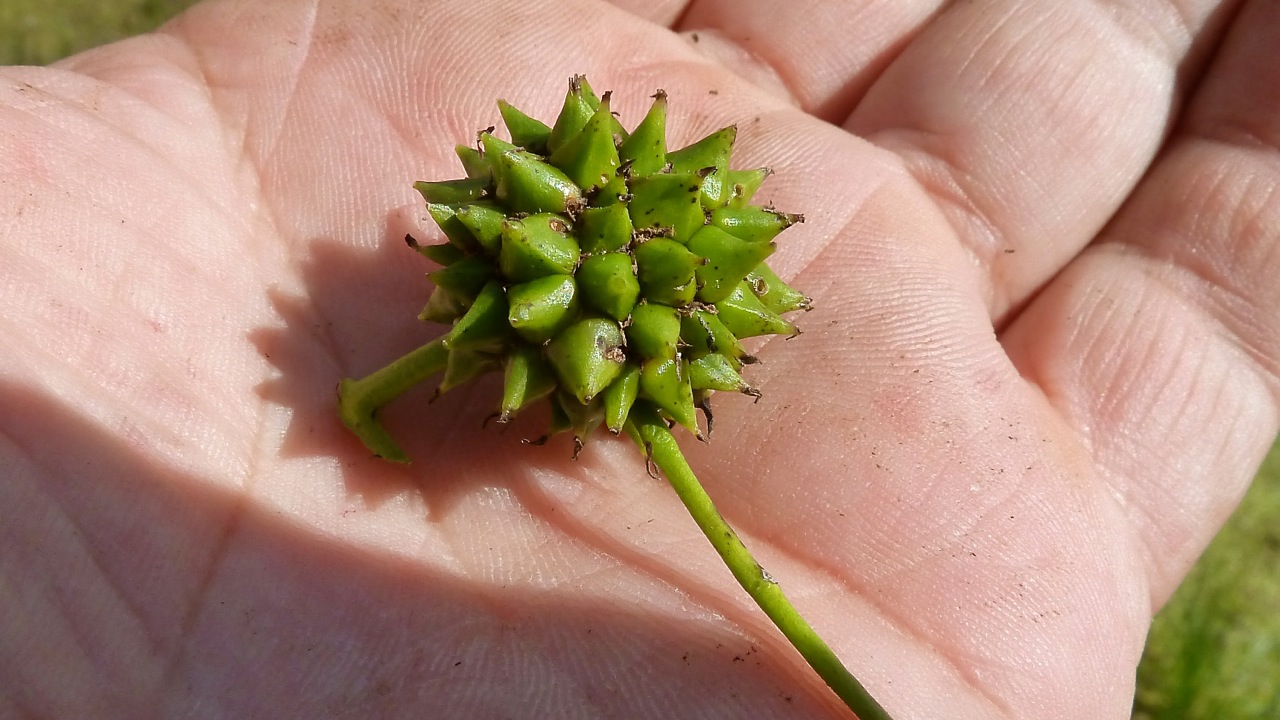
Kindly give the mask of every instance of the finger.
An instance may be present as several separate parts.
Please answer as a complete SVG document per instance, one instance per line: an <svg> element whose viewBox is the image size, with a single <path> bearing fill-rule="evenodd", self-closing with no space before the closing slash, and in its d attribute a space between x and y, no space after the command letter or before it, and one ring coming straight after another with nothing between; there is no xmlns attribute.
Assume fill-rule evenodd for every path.
<svg viewBox="0 0 1280 720"><path fill-rule="evenodd" d="M1280 54L1280 5L1255 1L1240 18L1191 105L1185 125L1099 243L1065 271L1009 329L1003 340L1024 374L1041 385L1065 415L1089 437L1095 455L1145 549L1155 605L1162 603L1239 499L1276 433L1280 408L1280 283L1280 89Z"/></svg>
<svg viewBox="0 0 1280 720"><path fill-rule="evenodd" d="M749 80L791 100L801 108L833 123L840 123L876 77L937 10L940 0L920 0L885 2L832 2L828 0L806 0L781 4L767 0L701 0L692 3L676 28L690 35L701 52Z"/></svg>
<svg viewBox="0 0 1280 720"><path fill-rule="evenodd" d="M1198 72L1197 47L1216 38L1228 3L1146 0L1124 3L1042 3L1011 0L951 4L884 72L846 123L847 128L901 154L908 168L938 201L986 277L989 311L997 320L1028 297L1096 234L1141 176L1162 141L1185 78Z"/></svg>

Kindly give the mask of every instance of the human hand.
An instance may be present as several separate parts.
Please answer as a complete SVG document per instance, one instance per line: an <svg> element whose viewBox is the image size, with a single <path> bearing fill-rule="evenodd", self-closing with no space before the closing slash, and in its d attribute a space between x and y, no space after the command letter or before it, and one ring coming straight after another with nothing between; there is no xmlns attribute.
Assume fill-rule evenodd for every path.
<svg viewBox="0 0 1280 720"><path fill-rule="evenodd" d="M765 398L722 401L713 443L688 452L710 494L802 611L895 718L1126 718L1146 625L1238 499L1277 429L1277 269L1280 8L1268 3L1129 4L876 3L863 8L742 3L618 3L656 23L598 3L225 3L200 4L161 33L94 50L47 69L0 70L3 313L0 568L0 708L44 716L371 717L841 717L841 709L737 588L676 500L627 443L598 437L575 463L566 445L524 448L538 424L481 430L497 398L495 383L454 391L428 406L429 388L388 409L386 422L417 462L406 469L372 460L335 418L336 380L369 371L433 335L412 317L426 297L425 262L399 244L406 231L430 238L411 181L458 176L450 147L496 119L496 97L549 119L570 74L585 72L632 126L659 86L672 96L672 147L732 121L741 125L736 165L776 167L760 196L808 219L782 236L773 266L816 299L799 339L764 344L749 377Z"/></svg>

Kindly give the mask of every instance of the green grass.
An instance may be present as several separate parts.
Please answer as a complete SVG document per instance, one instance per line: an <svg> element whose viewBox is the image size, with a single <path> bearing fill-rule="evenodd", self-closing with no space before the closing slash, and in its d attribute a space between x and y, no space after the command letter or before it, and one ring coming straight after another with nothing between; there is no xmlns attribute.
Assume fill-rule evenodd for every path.
<svg viewBox="0 0 1280 720"><path fill-rule="evenodd" d="M1280 443L1274 446L1246 499L1154 622L1140 670L1134 717L1139 720L1280 719L1280 522Z"/></svg>
<svg viewBox="0 0 1280 720"><path fill-rule="evenodd" d="M170 17L192 4L194 0L0 0L0 65L23 64L46 64L80 50L153 29Z"/></svg>
<svg viewBox="0 0 1280 720"><path fill-rule="evenodd" d="M1276 444L1244 503L1155 621L1139 671L1134 713L1135 720L1275 720L1280 717L1280 573L1280 445ZM0 64L45 64L80 50L153 29L194 0L0 0Z"/></svg>

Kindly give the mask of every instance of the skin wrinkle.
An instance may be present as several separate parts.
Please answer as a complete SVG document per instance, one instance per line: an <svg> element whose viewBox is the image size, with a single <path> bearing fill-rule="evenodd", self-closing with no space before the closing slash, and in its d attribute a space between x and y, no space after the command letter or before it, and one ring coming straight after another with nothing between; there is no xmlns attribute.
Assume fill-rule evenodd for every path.
<svg viewBox="0 0 1280 720"><path fill-rule="evenodd" d="M140 107L163 116L168 121L177 124L189 123L191 119L187 112L190 107L176 98L171 106L157 101L168 97L166 90L173 86L167 69L174 68L183 80L191 80L190 69L179 62L179 58L189 55L189 47L177 37L157 31L136 36L129 40L140 57L122 61L122 56L127 57L119 48L108 45L65 58L47 66L97 80L112 86L115 95L129 96ZM157 72L134 76L134 71L147 62L158 62ZM188 83L181 90L197 89L201 97L208 99L204 84ZM146 142L164 144L170 138L146 138ZM207 109L208 103L203 103L200 109ZM157 85L147 84L156 81L163 81Z"/></svg>
<svg viewBox="0 0 1280 720"><path fill-rule="evenodd" d="M878 184L858 193L864 200L856 206L848 206L848 214L823 235L829 238L857 238L862 234L858 228L859 222L863 220L863 212L870 203L880 201L883 195L895 193L894 188L903 180L909 181L912 177L910 171L898 156L876 147L875 151L881 157L882 165L890 169L882 175ZM790 279L798 278L810 272L822 258L831 242L816 247ZM826 290L826 287L811 290L816 295L818 290ZM899 191L905 193L909 188L904 188ZM767 338L767 342L776 338ZM823 217L824 222L830 219Z"/></svg>
<svg viewBox="0 0 1280 720"><path fill-rule="evenodd" d="M1142 317L1141 311L1152 307L1154 303L1145 298L1133 303L1139 309L1126 312L1109 303L1108 323L1122 322L1125 327L1097 337L1109 341L1101 352L1110 366L1098 373L1111 381L1099 390L1091 410L1095 416L1110 417L1119 416L1126 412L1141 416L1150 415L1150 404L1160 402L1160 396L1154 392L1148 392L1140 412L1135 406L1136 394L1144 389L1166 386L1171 377L1176 376L1176 365L1165 361L1169 356L1158 341L1169 337L1162 332L1160 339L1148 335L1143 338L1142 356L1136 359L1127 354L1117 355L1113 347L1112 337L1121 335L1132 338L1131 327L1150 326L1158 320L1163 327L1165 318ZM1121 371L1117 366L1138 364L1146 370L1142 377ZM1152 367L1159 370L1164 378L1164 384L1146 383L1147 378L1153 377ZM1180 326L1172 329L1182 332L1186 330ZM1109 445L1095 442L1095 447Z"/></svg>
<svg viewBox="0 0 1280 720"><path fill-rule="evenodd" d="M1261 383L1272 386L1273 393L1280 389L1275 386L1275 374L1265 367L1265 356L1257 349L1241 344L1242 333L1234 332L1227 319L1231 316L1229 308L1222 308L1222 302L1215 295L1226 294L1230 300L1242 299L1239 294L1208 275L1205 269L1183 261L1175 254L1157 253L1147 246L1136 246L1141 257L1130 254L1128 259L1138 261L1142 273L1153 283L1161 287L1171 302L1179 303L1184 311L1195 313L1206 327L1213 328L1211 334L1238 350L1243 360L1253 367ZM1203 302L1186 301L1198 293L1203 296ZM1196 286L1195 293L1187 291L1187 284ZM1178 282L1184 278L1188 283ZM1280 395L1275 399L1280 404Z"/></svg>
<svg viewBox="0 0 1280 720"><path fill-rule="evenodd" d="M1236 243L1245 247L1268 247L1262 257L1245 256L1235 262L1220 266L1211 264L1205 257L1213 249L1196 247L1184 255L1176 245L1160 255L1169 255L1173 262L1203 284L1206 301L1202 309L1211 314L1216 324L1224 330L1227 337L1243 351L1262 374L1280 403L1280 360L1267 359L1268 350L1275 350L1245 339L1249 337L1266 338L1267 332L1242 332L1251 325L1266 325L1267 315L1251 319L1247 282L1252 281L1266 282L1273 275L1265 269L1253 270L1244 276L1245 285L1234 287L1230 277L1232 265L1248 265L1254 268L1272 268L1280 266L1280 250L1274 245L1256 242L1275 232L1280 223L1280 213L1274 213L1275 198L1280 195L1280 188L1273 184L1260 188L1263 197L1254 199L1253 182L1251 178L1247 187L1240 189L1239 194L1246 196L1250 202L1237 198L1228 198L1233 211L1228 222L1231 237L1246 238ZM1230 181L1218 173L1207 196L1215 195ZM1212 223L1205 231L1213 232ZM1228 186L1224 192L1236 189Z"/></svg>
<svg viewBox="0 0 1280 720"><path fill-rule="evenodd" d="M249 166L257 180L251 195L258 195L258 189L263 187L261 175L262 169L270 166L269 161L284 129L296 96L297 86L310 59L314 40L315 24L321 0L311 0L305 24L307 29L301 35L306 41L301 58L285 75L290 81L288 89L279 102L280 111L274 127L264 135L259 124L264 112L247 113L231 112L237 101L222 97L229 92L241 89L214 81L214 77L225 80L223 72L212 72L211 63L224 60L216 55L200 54L189 49L202 46L185 32L185 15L161 28L160 32L173 32L187 48L192 67L198 72L199 87L204 88L208 104L214 114L223 121L219 123L228 148L239 148L235 156L243 161L238 167ZM270 137L263 148L254 148L256 137ZM242 116L237 123L226 121L229 114Z"/></svg>
<svg viewBox="0 0 1280 720"><path fill-rule="evenodd" d="M241 525L249 495L243 493L234 502L220 533L209 554L209 559L196 585L192 590L187 610L182 618L177 647L170 660L162 670L154 703L162 707L166 706L165 693L177 698L189 690L182 679L188 670L186 666L188 659L197 649L191 645L191 638L207 605L211 602L211 596L221 567ZM245 484L251 484L247 477Z"/></svg>
<svg viewBox="0 0 1280 720"><path fill-rule="evenodd" d="M157 707L166 688L174 688L176 693L183 688L175 687L176 675L185 655L184 642L198 617L210 586L216 575L220 560L237 527L242 501L237 504L212 551L206 567L198 586L194 588L177 637L177 643L168 664L159 673L150 707ZM164 648L157 634L161 632L158 628L148 626L142 614L124 591L125 584L118 582L102 562L99 554L87 543L85 531L74 532L78 540L81 555L87 558L97 572L97 576L110 589L117 600L147 633L153 656L162 658ZM33 465L57 472L60 466L40 460L14 433L5 432L5 437L26 455ZM80 525L71 514L57 502L50 502L73 529ZM93 655L85 650L86 658Z"/></svg>
<svg viewBox="0 0 1280 720"><path fill-rule="evenodd" d="M612 5L641 19L666 27L679 27L691 7L695 4L694 0L608 0L608 4Z"/></svg>
<svg viewBox="0 0 1280 720"><path fill-rule="evenodd" d="M54 584L50 589L54 602L50 604L55 606L64 626L70 630L71 641L75 643L81 660L87 664L92 664L93 653L89 649L90 643L85 640L80 626L84 624L75 620L73 613L65 610L67 603L60 602L65 594ZM76 523L65 508L45 491L44 495L48 500L46 507L56 514L70 532L63 533L64 537L74 537L82 551L85 547L82 535L75 531ZM10 445L25 457L30 465L37 468L47 465L23 442L6 430L3 435ZM109 590L116 594L115 599L119 602L118 587L107 580L106 585ZM91 559L94 567L100 569L97 563Z"/></svg>
<svg viewBox="0 0 1280 720"><path fill-rule="evenodd" d="M1280 152L1280 134L1268 128L1256 128L1257 122L1246 122L1238 117L1225 120L1218 119L1204 128L1193 128L1192 139L1198 138L1210 143L1217 142L1227 146L1252 151L1262 150Z"/></svg>
<svg viewBox="0 0 1280 720"><path fill-rule="evenodd" d="M847 84L837 92L837 96L849 94L840 104L829 108L824 115L835 124L843 124L860 102L879 74L899 56L922 29L945 7L945 3L936 3L929 11L921 13L916 17L909 30L896 29L890 34L893 38L893 47L879 53L873 62L868 62L868 67L863 72L865 78L854 78L859 82L851 88ZM863 11L868 11L872 4L868 2L863 7ZM822 103L829 106L832 101L826 100Z"/></svg>
<svg viewBox="0 0 1280 720"><path fill-rule="evenodd" d="M834 562L810 561L806 564L815 567L853 594L860 597L879 612L882 617L919 647L933 651L947 660L949 669L992 708L1008 719L1016 717L1010 704L995 693L990 684L982 679L971 655L965 655L965 650L953 642L941 642L937 635L924 627L923 618L912 618L909 614L896 610L896 604L882 597L870 587L866 587L852 580L847 572L842 572ZM980 524L982 517L978 514L968 528L959 531L953 541L955 546L962 545L961 537ZM903 567L894 573L908 574L920 570L918 564L913 567ZM922 564L946 553L947 547L943 546L934 558L920 558ZM891 584L877 580L878 586ZM943 477L941 471L933 477Z"/></svg>
<svg viewBox="0 0 1280 720"><path fill-rule="evenodd" d="M184 454L182 446L200 443L202 439L183 432L188 416L196 410L198 395L184 391L184 381L197 379L191 365L194 357L186 355L186 367L170 364L153 369L147 374L135 367L105 362L93 376L105 403L109 403L111 392L141 393L130 402L132 412L145 419L148 404L164 409L169 418L179 417L183 425L168 425L162 417L157 422L140 425L139 432L144 428L155 431L139 441L165 445L167 450ZM211 424L199 431L205 439L215 431L222 438L236 438L237 419L216 417L210 419L207 413L202 413ZM145 325L152 321L144 312L137 312L133 327L140 343L148 342L151 335ZM118 285L119 307L133 307L133 293L125 280L129 273L122 273ZM104 346L113 340L109 337L97 336L94 345ZM126 414L119 419L124 428L131 427ZM217 368L207 368L211 377L217 378ZM110 372L100 372L104 365ZM235 468L229 464L227 470Z"/></svg>
<svg viewBox="0 0 1280 720"><path fill-rule="evenodd" d="M1142 275L1166 288L1166 295L1186 309L1195 312L1204 323L1216 329L1214 335L1234 346L1254 369L1260 381L1269 387L1276 403L1280 405L1280 361L1268 361L1266 350L1242 341L1247 336L1259 336L1264 334L1239 332L1237 328L1247 323L1248 318L1236 316L1235 308L1248 308L1247 290L1230 287L1226 282L1226 269L1206 266L1196 252L1183 254L1181 244L1157 248L1146 243L1112 240L1109 245L1122 248L1127 261L1139 263ZM1264 202L1257 212L1266 213ZM1240 208L1240 202L1232 202L1234 208ZM1226 178L1219 175L1218 180L1226 182Z"/></svg>
<svg viewBox="0 0 1280 720"><path fill-rule="evenodd" d="M954 74L959 77L969 74L972 67L997 41L997 37L1001 35L1004 30L1016 18L1016 8L1009 6L1001 16L999 20L989 25L986 32L982 33L981 38L973 40L970 45L971 49L963 60L958 63ZM988 75L985 71L982 75Z"/></svg>
<svg viewBox="0 0 1280 720"><path fill-rule="evenodd" d="M1183 312L1199 316L1201 322L1194 325L1196 329L1219 327L1220 331L1207 330L1207 334L1213 339L1223 342L1227 348L1236 347L1234 341L1235 335L1223 329L1215 317L1199 304L1182 301L1187 296L1180 292L1175 284L1169 281L1167 272L1147 271L1147 276L1164 297L1165 302L1179 304ZM1207 377L1205 371L1212 359L1208 352L1202 351L1203 345L1191 342L1201 338L1191 338L1178 344L1191 349L1182 356L1194 353L1196 377ZM1160 413L1170 416L1170 425L1175 424L1178 419L1187 415L1186 411L1193 399L1189 394L1181 399L1178 413ZM1177 378L1188 377L1188 373L1168 364L1164 364L1171 377L1157 386L1166 388ZM1158 357L1153 357L1150 362L1144 363L1144 367L1162 367ZM1228 387L1219 382L1219 396ZM1156 353L1157 349L1154 344L1148 348L1148 353ZM1259 384L1265 383L1265 379L1259 375ZM1236 418L1236 413L1229 413L1229 417ZM1170 267L1162 264L1162 270ZM1150 263L1141 263L1146 267ZM1144 429L1151 427L1144 424ZM1185 271L1186 267L1178 269Z"/></svg>
<svg viewBox="0 0 1280 720"><path fill-rule="evenodd" d="M1100 447L1094 424L1087 421L1088 417L1104 416L1108 414L1100 404L1104 399L1117 397L1115 393L1100 392L1089 397L1090 405L1087 409L1081 406L1069 385L1084 382L1078 375L1068 379L1072 382L1056 383L1046 378L1035 378L1031 381L1043 392L1048 403L1055 408L1065 421L1077 430L1081 446L1090 457L1096 457ZM1099 317L1104 312L1109 316L1114 316L1114 304L1093 302L1086 308L1077 308L1074 315L1068 319L1068 330L1062 339L1063 346L1078 347L1087 328L1092 328L1111 320ZM1116 359L1113 353L1101 352L1096 373L1115 379L1115 371L1102 364ZM1080 347L1076 353L1086 359L1100 354L1094 349L1102 337L1100 332L1094 337L1090 347ZM1114 481L1108 481L1105 485L1112 486L1113 497L1124 506L1130 506L1128 494L1121 491Z"/></svg>
<svg viewBox="0 0 1280 720"><path fill-rule="evenodd" d="M1149 595L1149 608L1153 615L1159 611L1172 593L1172 588L1167 588L1164 579L1172 572L1180 574L1190 570L1195 561L1190 559L1173 563L1161 560L1169 555L1170 547L1181 549L1200 544L1213 533L1187 533L1171 539L1167 532L1158 536L1142 530L1168 522L1171 517L1177 520L1180 526L1190 527L1202 511L1189 503L1176 500L1158 515L1150 511L1150 503L1126 502L1124 510L1130 518L1134 545L1140 548L1146 561L1144 577ZM1101 475L1110 486L1115 487L1125 474L1120 472L1109 472L1104 470Z"/></svg>
<svg viewBox="0 0 1280 720"><path fill-rule="evenodd" d="M1167 64L1176 65L1192 45L1198 26L1202 26L1203 18L1194 17L1195 13L1180 0L1091 0L1092 4L1109 19L1110 24L1139 46L1147 50Z"/></svg>
<svg viewBox="0 0 1280 720"><path fill-rule="evenodd" d="M265 186L263 174L270 171L273 166L273 161L288 119L293 111L297 87L305 70L311 44L309 40L307 47L308 53L300 67L292 74L292 82L288 96L284 99L282 116L272 136L260 159L253 157L259 153L250 149L252 144L248 138L248 133L241 144L243 165L250 167L254 185L250 193L257 196ZM264 222L271 235L282 239L285 253L291 257L309 240L292 233L284 233L279 230L289 225L280 218L281 211L275 207L273 203L268 202L258 206L256 215Z"/></svg>
<svg viewBox="0 0 1280 720"><path fill-rule="evenodd" d="M1264 243L1266 238L1280 231L1280 213L1275 212L1280 195L1280 185L1273 183L1257 184L1259 176L1250 177L1241 188L1231 185L1228 178L1220 176L1213 191L1221 189L1223 193L1239 196L1229 203L1232 209L1226 220L1229 236L1239 239L1234 244L1246 252L1238 253L1238 260L1220 265L1214 264L1205 257L1212 248L1194 248L1182 262L1214 292L1205 292L1210 299L1217 300L1224 314L1240 325L1246 324L1249 318L1236 315L1238 311L1248 309L1246 288L1233 286L1232 275L1233 266L1249 265L1261 269L1251 271L1240 283L1265 282L1272 277L1268 269L1280 267L1280 252L1275 245ZM1252 248L1264 248L1264 255L1248 252ZM1266 353L1255 353L1255 360L1263 361ZM1236 336L1265 334L1234 332ZM1280 160L1280 154L1276 154L1276 160Z"/></svg>
<svg viewBox="0 0 1280 720"><path fill-rule="evenodd" d="M898 150L903 162L903 168L938 205L956 237L971 239L960 244L979 270L974 274L984 287L982 291L990 314L996 321L995 310L1008 302L995 282L983 278L982 268L989 271L984 274L990 277L995 271L991 268L990 253L980 252L979 247L1008 249L1008 244L1004 242L991 213L971 189L979 185L943 148L955 146L943 136L936 134L924 134L896 129L891 132L893 138L926 137L936 141L934 151L922 149L928 144L912 140L909 147ZM882 142L885 138L875 138L874 142ZM892 147L898 143L890 142L886 146Z"/></svg>
<svg viewBox="0 0 1280 720"><path fill-rule="evenodd" d="M155 628L148 628L143 620L143 614L139 606L129 598L124 585L115 579L104 564L101 549L95 549L87 540L88 533L75 518L72 514L55 501L51 503L72 529L80 554L87 558L99 579L109 590L116 604L120 605L144 631L142 634L147 637L149 647L155 657L161 655L162 645L155 632L145 632ZM97 654L88 650L88 644L81 639L86 633L78 626L82 623L70 621L69 625L75 630L74 634L86 657L91 658ZM66 611L63 617L73 618L74 614ZM55 595L61 600L63 592Z"/></svg>
<svg viewBox="0 0 1280 720"><path fill-rule="evenodd" d="M237 197L225 197L219 193L205 192L200 197L229 219L234 219L233 206L238 201ZM201 83L198 87L206 88L202 95L207 103L206 108L211 114L216 112L216 107L211 88L204 77L204 68L199 68L200 63L196 62L197 67L201 72L201 78L193 78L193 82ZM230 181L235 182L238 175L237 169L251 168L255 177L261 165L245 161L236 168L230 168L228 174ZM261 178L256 178L256 183L252 190L243 193L243 197L257 197L256 187L261 187ZM187 177L192 176L193 171L175 164L174 168ZM248 236L254 231L249 227L242 227L241 231ZM239 146L244 147L244 142L240 141ZM248 160L247 156L242 156L242 160ZM179 72L187 73L179 69Z"/></svg>
<svg viewBox="0 0 1280 720"><path fill-rule="evenodd" d="M115 605L123 608L143 630L149 629L137 609L124 592L120 583L115 581L87 540L88 533L84 531L72 512L48 488L41 486L27 486L41 492L46 501L43 506L58 516L67 532L63 536L73 538L76 546L75 554L88 560L88 564L96 571L95 579L107 588ZM50 589L59 614L86 664L92 664L102 653L93 651L93 646L99 643L86 639L85 621L77 619L77 613L72 611L71 601L67 599L67 591L55 583ZM24 457L31 468L57 470L58 466L34 451L19 433L13 433L6 428L1 430L8 446L5 450L15 450ZM159 640L149 632L148 639L153 655L159 655L161 648ZM34 716L42 714L30 707L29 711ZM108 608L104 613L112 613L117 608Z"/></svg>

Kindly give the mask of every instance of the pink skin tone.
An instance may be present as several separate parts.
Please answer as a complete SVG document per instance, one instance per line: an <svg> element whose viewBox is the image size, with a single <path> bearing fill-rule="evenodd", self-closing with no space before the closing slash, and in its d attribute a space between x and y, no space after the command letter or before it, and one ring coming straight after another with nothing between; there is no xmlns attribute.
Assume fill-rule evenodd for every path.
<svg viewBox="0 0 1280 720"><path fill-rule="evenodd" d="M410 182L461 175L451 147L496 121L499 96L541 119L555 116L568 76L582 71L632 126L658 87L671 95L673 148L733 121L741 128L735 165L776 168L758 197L808 219L782 236L773 267L816 299L798 339L763 343L748 378L765 396L721 398L712 443L685 447L708 491L809 620L896 718L1128 718L1135 669L1149 622L1239 499L1280 425L1280 152L1280 6L1273 2L881 2L780 9L775 2L256 2L228 0L199 5L156 34L96 49L47 68L0 68L0 278L0 714L51 717L843 717L845 713L736 586L673 495L625 440L597 437L574 463L567 440L531 449L541 417L481 430L498 397L495 380L453 391L429 405L426 387L387 410L387 426L418 462L403 468L372 459L337 423L332 389L342 376L365 374L440 331L416 321L430 264L402 246L404 233L435 239Z"/></svg>

